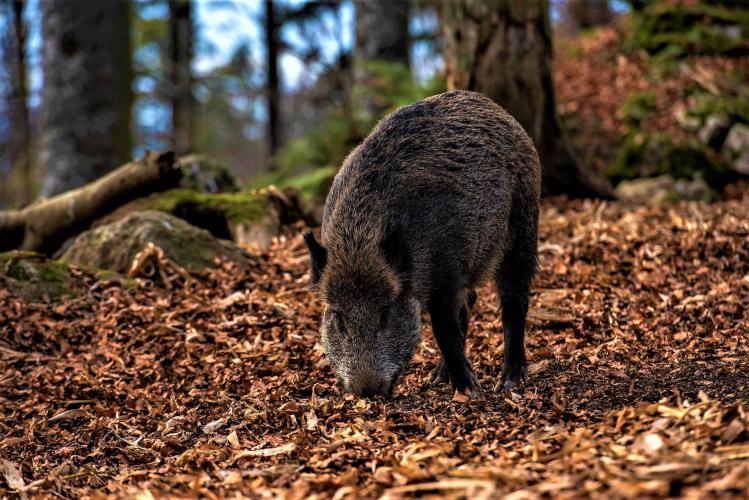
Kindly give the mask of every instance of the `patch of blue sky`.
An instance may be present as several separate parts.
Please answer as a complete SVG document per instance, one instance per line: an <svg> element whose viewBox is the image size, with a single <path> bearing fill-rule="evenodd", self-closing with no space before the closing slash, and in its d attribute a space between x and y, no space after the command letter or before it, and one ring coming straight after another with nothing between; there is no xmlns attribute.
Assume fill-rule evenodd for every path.
<svg viewBox="0 0 749 500"><path fill-rule="evenodd" d="M28 106L32 112L38 110L41 104L41 91L43 78L42 69L42 45L40 0L28 0L23 15L27 30L26 51L28 78L29 89Z"/></svg>

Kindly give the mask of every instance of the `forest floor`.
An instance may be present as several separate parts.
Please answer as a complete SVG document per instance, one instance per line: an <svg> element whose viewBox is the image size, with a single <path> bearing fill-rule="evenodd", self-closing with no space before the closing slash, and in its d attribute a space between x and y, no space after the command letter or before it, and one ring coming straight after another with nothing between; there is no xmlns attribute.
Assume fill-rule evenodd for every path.
<svg viewBox="0 0 749 500"><path fill-rule="evenodd" d="M692 203L638 207L614 203L553 201L543 204L541 234L541 270L535 284L528 336L530 380L522 390L508 394L491 392L501 368L502 347L495 292L483 287L470 327L469 354L484 388L476 400L462 402L447 386L431 387L428 376L438 357L428 324L411 369L391 401L365 400L340 392L316 342L322 304L308 290L308 257L297 231L290 233L248 271L227 265L191 278L162 261L163 282L134 287L75 271L82 292L73 298L32 303L0 288L0 498L16 490L28 496L99 497L105 495L147 498L166 496L282 496L287 498L438 495L482 499L511 493L510 498L563 497L730 497L749 493L749 199L705 205Z"/></svg>

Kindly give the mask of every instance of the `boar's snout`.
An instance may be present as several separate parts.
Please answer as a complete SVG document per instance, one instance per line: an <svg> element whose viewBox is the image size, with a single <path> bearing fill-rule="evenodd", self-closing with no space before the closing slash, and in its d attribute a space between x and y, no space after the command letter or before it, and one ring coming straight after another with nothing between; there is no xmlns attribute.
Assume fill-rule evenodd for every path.
<svg viewBox="0 0 749 500"><path fill-rule="evenodd" d="M343 379L343 388L348 392L354 393L361 397L370 398L377 396L383 396L389 399L392 395L398 377L397 373L391 376L380 376L369 373L356 373L351 376Z"/></svg>

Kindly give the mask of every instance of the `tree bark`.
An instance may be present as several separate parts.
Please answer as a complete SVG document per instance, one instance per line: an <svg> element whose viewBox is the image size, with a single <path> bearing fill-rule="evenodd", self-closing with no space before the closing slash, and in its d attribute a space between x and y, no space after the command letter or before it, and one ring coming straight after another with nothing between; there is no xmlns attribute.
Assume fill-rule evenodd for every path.
<svg viewBox="0 0 749 500"><path fill-rule="evenodd" d="M172 111L172 149L179 155L190 153L194 151L194 99L192 91L193 78L191 68L193 53L193 31L191 5L191 0L169 0L169 60L168 65L169 83L169 95Z"/></svg>
<svg viewBox="0 0 749 500"><path fill-rule="evenodd" d="M0 251L18 247L23 250L30 250L51 254L69 237L87 228L95 217L106 213L131 200L154 192L176 187L181 177L181 172L172 153L157 154L152 153L139 160L126 164L89 184L74 190L46 199L20 210L0 211Z"/></svg>
<svg viewBox="0 0 749 500"><path fill-rule="evenodd" d="M355 18L356 27L355 58L360 61L381 60L409 65L409 53L408 18L409 4L408 0L355 0L356 13Z"/></svg>
<svg viewBox="0 0 749 500"><path fill-rule="evenodd" d="M449 89L467 89L482 92L502 106L520 122L534 141L543 166L543 187L546 194L566 194L573 197L613 197L612 190L605 180L594 172L582 167L560 126L556 111L551 72L552 44L548 0L527 0L520 2L509 0L442 0L442 21L445 40L445 63Z"/></svg>
<svg viewBox="0 0 749 500"><path fill-rule="evenodd" d="M607 23L611 21L611 13L608 0L566 0L564 6L561 22L561 26L562 30L565 35L574 35L578 33L582 30L591 28L595 26Z"/></svg>
<svg viewBox="0 0 749 500"><path fill-rule="evenodd" d="M382 77L373 70L372 63L382 62L397 63L408 67L410 42L408 27L410 2L406 0L355 0L355 40L353 70L355 86L360 90L375 84ZM365 92L361 93L358 104L362 110L375 117L381 115L384 110Z"/></svg>
<svg viewBox="0 0 749 500"><path fill-rule="evenodd" d="M20 170L23 187L20 199L22 205L29 203L33 198L33 186L31 170L31 150L30 146L31 130L28 102L28 92L26 58L25 50L26 32L23 20L24 0L12 0L14 16L15 56L12 67L11 117L13 128L15 148L12 163L14 168Z"/></svg>
<svg viewBox="0 0 749 500"><path fill-rule="evenodd" d="M130 116L131 100L130 5L128 0L46 0L41 2L43 43L43 67L44 79L42 96L41 159L46 171L42 193L49 196L80 186L108 172L117 165L125 162L130 156Z"/></svg>
<svg viewBox="0 0 749 500"><path fill-rule="evenodd" d="M279 83L278 60L279 53L278 27L277 13L275 12L273 0L265 0L265 17L264 21L266 49L267 53L267 74L266 89L268 109L268 135L269 153L271 157L277 152L282 142L282 138L280 114L281 101Z"/></svg>

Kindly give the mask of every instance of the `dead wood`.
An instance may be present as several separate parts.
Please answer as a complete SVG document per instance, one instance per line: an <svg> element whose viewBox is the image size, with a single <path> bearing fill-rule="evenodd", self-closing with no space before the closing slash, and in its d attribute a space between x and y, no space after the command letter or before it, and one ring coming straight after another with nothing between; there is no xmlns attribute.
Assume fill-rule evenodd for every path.
<svg viewBox="0 0 749 500"><path fill-rule="evenodd" d="M74 190L40 201L20 210L0 211L0 250L17 248L51 254L69 237L87 228L95 217L102 215L135 198L177 186L182 174L172 152L165 153L148 153L143 158L126 164L93 182Z"/></svg>

